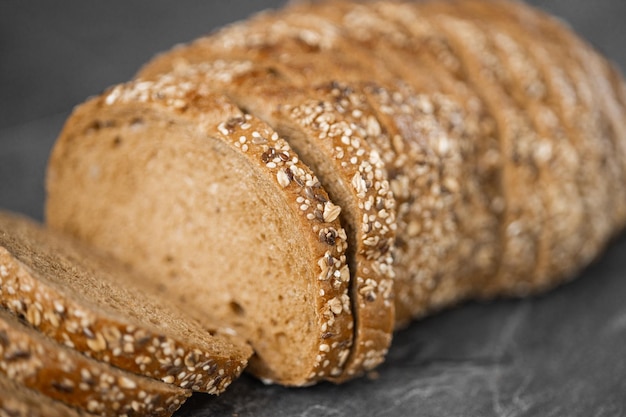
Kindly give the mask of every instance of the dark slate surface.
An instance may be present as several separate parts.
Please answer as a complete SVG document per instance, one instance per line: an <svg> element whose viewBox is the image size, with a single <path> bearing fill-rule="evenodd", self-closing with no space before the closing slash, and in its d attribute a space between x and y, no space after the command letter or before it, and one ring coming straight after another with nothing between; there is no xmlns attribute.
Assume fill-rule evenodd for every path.
<svg viewBox="0 0 626 417"><path fill-rule="evenodd" d="M388 360L375 375L340 386L325 384L303 389L271 388L245 376L220 398L196 395L179 411L178 416L468 416L559 416L604 417L626 415L626 236L615 241L601 259L572 282L544 296L523 300L505 300L482 304L470 303L418 322L396 335ZM279 1L142 0L128 1L1 1L0 6L0 206L41 219L44 196L43 177L48 152L71 108L88 96L97 93L108 85L128 79L151 55L176 43L192 39L218 26L244 17L264 7L279 5ZM626 69L626 2L622 0L535 0L537 4L568 20L578 31Z"/></svg>

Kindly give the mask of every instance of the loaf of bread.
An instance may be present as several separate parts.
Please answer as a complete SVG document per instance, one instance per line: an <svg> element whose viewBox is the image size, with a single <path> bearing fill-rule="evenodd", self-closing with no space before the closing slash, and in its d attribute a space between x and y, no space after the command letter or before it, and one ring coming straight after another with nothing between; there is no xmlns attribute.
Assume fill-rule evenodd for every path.
<svg viewBox="0 0 626 417"><path fill-rule="evenodd" d="M499 0L438 0L407 2L381 0L363 3L342 1L297 3L279 11L259 15L157 56L142 69L134 81L113 87L76 109L66 124L53 151L47 174L47 224L100 248L151 279L172 301L187 307L200 321L216 320L242 334L255 349L249 370L266 381L299 386L322 380L345 381L382 363L395 327L464 299L500 296L522 296L548 289L570 278L595 258L626 220L626 88L617 70L557 21L519 2Z"/></svg>

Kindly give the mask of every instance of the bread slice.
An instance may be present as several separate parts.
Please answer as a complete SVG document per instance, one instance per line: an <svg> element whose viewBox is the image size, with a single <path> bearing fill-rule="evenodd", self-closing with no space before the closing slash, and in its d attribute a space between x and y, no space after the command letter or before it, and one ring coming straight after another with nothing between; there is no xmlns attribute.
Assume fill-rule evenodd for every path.
<svg viewBox="0 0 626 417"><path fill-rule="evenodd" d="M348 259L352 276L351 296L355 318L355 331L353 348L345 363L343 371L334 372L332 377L348 378L373 368L382 362L390 343L394 320L392 298L392 254L395 235L395 206L379 151L366 141L366 133L372 129L381 129L375 117L362 109L354 109L350 100L341 101L332 95L334 89L297 87L283 79L282 72L270 71L249 61L220 61L179 69L177 73L196 72L210 78L212 87L226 93L241 107L265 120L295 148L306 163L312 166L334 201L342 207L341 219L348 233ZM248 66L247 72L241 69Z"/></svg>
<svg viewBox="0 0 626 417"><path fill-rule="evenodd" d="M333 203L319 181L294 150L269 127L249 114L244 114L221 95L213 93L212 80L198 73L186 77L169 75L155 82L136 82L118 86L78 108L67 123L51 157L47 181L48 196L46 215L51 228L64 230L109 252L160 285L164 294L204 322L217 322L232 328L250 341L255 351L249 369L259 377L287 385L308 384L338 372L351 349L353 320L348 292L350 273L346 258L346 234L339 222L340 207Z"/></svg>
<svg viewBox="0 0 626 417"><path fill-rule="evenodd" d="M13 417L88 417L93 415L81 410L71 408L61 402L54 400L13 381L4 374L0 373L0 406L0 416Z"/></svg>
<svg viewBox="0 0 626 417"><path fill-rule="evenodd" d="M243 342L235 344L223 337L212 335L189 316L167 305L167 299L151 295L152 284L126 271L115 263L104 258L71 240L43 229L27 219L7 213L0 213L0 272L2 285L6 290L0 294L0 305L23 318L35 328L62 343L92 357L112 364L117 367L198 391L221 393L245 368L251 349Z"/></svg>
<svg viewBox="0 0 626 417"><path fill-rule="evenodd" d="M191 391L187 390L149 378L122 371L107 364L87 357L70 348L59 344L21 323L15 317L4 310L0 308L0 372L10 379L51 398L98 415L107 416L149 415L160 416L169 416L191 395Z"/></svg>

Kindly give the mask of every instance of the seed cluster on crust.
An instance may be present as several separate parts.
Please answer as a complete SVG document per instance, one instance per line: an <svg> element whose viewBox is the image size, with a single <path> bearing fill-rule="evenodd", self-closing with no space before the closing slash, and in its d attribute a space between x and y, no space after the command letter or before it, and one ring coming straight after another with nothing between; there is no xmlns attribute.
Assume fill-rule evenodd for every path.
<svg viewBox="0 0 626 417"><path fill-rule="evenodd" d="M0 311L0 371L10 379L42 393L47 396L95 414L111 416L123 416L140 414L159 416L171 415L184 401L190 395L190 391L150 379L123 372L103 363L88 358L69 348L64 347L46 338L42 335L20 323L8 313Z"/></svg>
<svg viewBox="0 0 626 417"><path fill-rule="evenodd" d="M497 83L499 70L496 59L491 56L483 36L475 31L468 22L444 16L436 10L427 15L442 34L446 35L453 48L458 54L472 84L482 91L483 96L498 124L502 153L505 161L503 171L504 195L507 207L503 221L503 252L498 275L490 283L490 287L521 295L528 291L529 284L525 279L531 275L537 260L541 228L545 220L545 203L539 194L535 193L532 186L538 179L538 172L536 168L535 151L538 140L536 133L530 125L526 116L519 111Z"/></svg>
<svg viewBox="0 0 626 417"><path fill-rule="evenodd" d="M338 374L342 368L348 355L352 337L346 334L352 323L352 312L348 290L350 283L350 273L346 258L347 236L338 219L342 208L333 203L315 175L303 164L287 142L267 125L249 114L244 114L212 89L213 82L228 82L250 69L250 65L244 61L231 64L220 60L212 66L189 67L174 74L165 75L154 81L142 81L114 88L104 100L109 106L120 100L161 103L172 108L187 112L192 112L208 134L229 143L268 173L279 188L288 196L286 200L304 219L312 235L317 237L319 258L315 264L320 268L317 280L319 321L318 349L310 377L311 381ZM217 125L203 123L203 111L221 107L223 113L232 115ZM202 108L204 102L208 103L209 109Z"/></svg>
<svg viewBox="0 0 626 417"><path fill-rule="evenodd" d="M335 83L331 93L342 107L353 109L352 114L361 118L359 134L378 148L389 174L389 180L396 202L396 216L399 230L394 256L396 306L411 310L413 315L431 303L425 301L432 293L437 285L436 281L445 275L448 280L457 270L447 258L462 251L457 218L464 216L458 215L463 157L457 137L451 136L440 124L439 119L460 122L460 115L444 114L439 111L445 107L445 97L414 94L407 86L404 90L389 90L371 83L362 86L350 87ZM411 190L422 189L418 199L412 198Z"/></svg>
<svg viewBox="0 0 626 417"><path fill-rule="evenodd" d="M302 103L291 103L283 105L281 112L296 123L313 137L335 162L338 178L344 178L356 199L356 212L360 218L352 226L355 234L354 263L358 267L353 272L352 302L355 306L356 324L355 340L345 373L350 375L371 369L383 361L391 340L390 332L393 325L392 291L394 274L392 253L397 225L395 221L395 203L386 174L384 163L375 144L368 144L364 135L380 131L380 126L374 116L352 106L350 100L337 100L335 87L325 93L323 88L316 88L314 97Z"/></svg>
<svg viewBox="0 0 626 417"><path fill-rule="evenodd" d="M465 115L458 104L441 94L427 95L376 88L372 92L372 99L377 101L381 112L392 120L385 125L397 127L393 142L396 154L389 162L389 170L405 174L390 180L395 197L403 200L398 211L399 225L396 264L396 305L400 312L409 311L409 315L415 317L449 303L464 295L458 288L469 287L472 275L489 270L495 258L493 232L494 221L488 212L487 203L479 190L478 179L469 162L473 160L474 149L463 134ZM414 189L421 190L417 198L412 198Z"/></svg>
<svg viewBox="0 0 626 417"><path fill-rule="evenodd" d="M431 38L412 40L412 30L417 30L420 36L432 36L423 29L404 28L403 23L411 22L404 10L398 10L399 3L376 3L360 4L327 2L295 10L303 15L308 11L334 22L351 45L363 44L365 48L376 51L372 60L383 54L385 62L394 71L402 70L405 61L412 64L399 73L402 82L383 76L372 77L367 67L361 69L360 80L367 80L354 88L368 94L370 103L386 121L387 129L393 129L395 113L405 126L403 135L389 135L399 141L422 143L418 133L423 133L419 126L431 124L441 133L428 133L423 136L432 142L437 134L448 136L446 142L456 145L440 163L449 182L458 182L462 178L463 187L441 187L445 191L429 201L438 207L446 200L448 209L438 208L433 212L440 216L452 216L458 220L445 222L433 217L424 195L432 191L425 178L415 175L407 188L420 190L420 202L412 207L417 211L423 210L423 214L415 213L413 219L430 214L425 220L427 224L444 225L447 231L441 232L441 227L434 231L439 236L433 240L432 230L418 230L419 219L414 221L411 230L421 238L405 238L408 226L402 218L409 205L398 201L399 228L396 261L396 320L400 326L410 319L471 295L471 288L493 274L497 264L498 252L498 216L497 201L500 197L500 191L494 180L493 152L497 153L497 143L491 138L492 134L481 103L466 83L439 67L438 62L427 54ZM399 174L410 157L404 153L396 158L392 149L383 153L390 175L401 180L404 176ZM414 110L415 123L406 112L418 100L433 100L433 115L424 115L421 109ZM380 98L368 91L375 85L379 87L378 91L396 99L393 105L385 104L386 109L380 112ZM415 247L415 255L404 256L406 241ZM427 68L426 74L409 70L415 66ZM381 136L378 141L381 147L390 147ZM394 189L396 199L402 200L401 190ZM417 125L417 132L411 132L410 123ZM340 43L337 37L333 46L338 50ZM456 102L464 104L467 108L463 109ZM440 168L433 170L438 177ZM440 178L431 178L431 181L438 182ZM424 120L429 117L433 120L428 123ZM396 63L399 56L403 64ZM288 10L288 18L294 10Z"/></svg>

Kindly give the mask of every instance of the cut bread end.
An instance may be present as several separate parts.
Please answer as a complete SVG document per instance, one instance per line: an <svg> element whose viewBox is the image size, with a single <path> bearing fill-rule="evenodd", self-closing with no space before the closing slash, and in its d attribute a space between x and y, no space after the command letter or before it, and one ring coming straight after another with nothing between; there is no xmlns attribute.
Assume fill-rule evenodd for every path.
<svg viewBox="0 0 626 417"><path fill-rule="evenodd" d="M283 140L267 126L231 105L224 97L210 93L201 76L185 78L171 76L154 83L138 82L117 87L80 107L69 120L53 152L48 173L47 221L54 228L66 231L101 248L125 262L157 283L165 294L203 322L217 321L237 331L252 344L256 355L252 358L250 370L262 379L289 385L306 385L338 371L342 350L350 346L352 319L347 293L349 277L345 254L347 243L336 215L324 215L324 209L334 207L317 179ZM330 232L334 239L321 239Z"/></svg>

